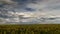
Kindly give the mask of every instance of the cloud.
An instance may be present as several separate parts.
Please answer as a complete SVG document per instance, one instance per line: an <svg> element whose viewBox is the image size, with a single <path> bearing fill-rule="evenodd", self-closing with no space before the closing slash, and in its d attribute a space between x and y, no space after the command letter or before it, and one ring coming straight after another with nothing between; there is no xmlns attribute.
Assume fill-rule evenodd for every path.
<svg viewBox="0 0 60 34"><path fill-rule="evenodd" d="M27 3L25 4L32 3L37 3L39 1L43 1L41 0L13 0L12 1L20 3L18 4L22 4Z"/></svg>
<svg viewBox="0 0 60 34"><path fill-rule="evenodd" d="M5 24L52 24L52 21L54 23L58 22L59 24L60 20L60 9L59 11L60 7L60 0L0 0L0 23Z"/></svg>
<svg viewBox="0 0 60 34"><path fill-rule="evenodd" d="M25 8L26 11L35 11L35 9L29 8Z"/></svg>

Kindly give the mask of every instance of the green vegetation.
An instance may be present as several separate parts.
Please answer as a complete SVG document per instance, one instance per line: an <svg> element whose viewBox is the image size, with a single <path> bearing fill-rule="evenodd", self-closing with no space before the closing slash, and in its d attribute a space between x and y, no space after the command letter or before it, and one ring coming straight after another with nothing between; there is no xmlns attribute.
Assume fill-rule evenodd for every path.
<svg viewBox="0 0 60 34"><path fill-rule="evenodd" d="M0 25L0 34L60 34L60 25L56 24L57 25L51 24L38 24L40 25L35 24L33 25Z"/></svg>

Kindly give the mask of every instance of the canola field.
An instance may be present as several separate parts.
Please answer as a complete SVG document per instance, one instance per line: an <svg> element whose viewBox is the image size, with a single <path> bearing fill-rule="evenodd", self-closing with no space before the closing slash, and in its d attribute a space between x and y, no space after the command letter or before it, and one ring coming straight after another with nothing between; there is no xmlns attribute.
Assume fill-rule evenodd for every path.
<svg viewBox="0 0 60 34"><path fill-rule="evenodd" d="M17 25L19 24L15 25L0 25L0 34L60 34L60 25L58 24L30 24L26 25L28 24L22 25Z"/></svg>

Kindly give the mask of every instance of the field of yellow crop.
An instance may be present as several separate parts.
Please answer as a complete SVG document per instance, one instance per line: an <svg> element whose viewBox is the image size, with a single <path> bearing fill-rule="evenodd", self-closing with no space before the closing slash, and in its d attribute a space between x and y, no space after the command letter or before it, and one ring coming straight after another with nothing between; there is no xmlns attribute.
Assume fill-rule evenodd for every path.
<svg viewBox="0 0 60 34"><path fill-rule="evenodd" d="M32 25L34 24L28 24L30 25L24 24L26 25L0 25L0 34L60 34L60 25L58 24L36 24Z"/></svg>

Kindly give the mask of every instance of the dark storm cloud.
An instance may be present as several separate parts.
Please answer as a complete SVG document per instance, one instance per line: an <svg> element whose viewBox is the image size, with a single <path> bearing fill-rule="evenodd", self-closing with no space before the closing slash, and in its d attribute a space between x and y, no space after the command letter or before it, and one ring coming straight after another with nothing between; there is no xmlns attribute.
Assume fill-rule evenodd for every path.
<svg viewBox="0 0 60 34"><path fill-rule="evenodd" d="M48 24L46 23L54 23L54 21L58 21L56 20L60 19L60 17L48 18L40 17L42 18L38 19L37 23L38 21L41 25L42 22L42 24L44 23Z"/></svg>
<svg viewBox="0 0 60 34"><path fill-rule="evenodd" d="M0 8L4 6L4 4L2 4L1 6L0 4Z"/></svg>
<svg viewBox="0 0 60 34"><path fill-rule="evenodd" d="M7 4L5 2L1 2L0 0L1 5L0 3L0 8L2 8Z"/></svg>
<svg viewBox="0 0 60 34"><path fill-rule="evenodd" d="M3 0L1 1L0 2L0 9L1 7L0 11L2 9L6 11L12 10L13 12L15 9L19 9L20 10L21 9L29 11L33 11L35 10L31 8L27 8L27 5L31 3L36 3L40 1L41 0ZM16 2L17 2L17 3L16 4Z"/></svg>
<svg viewBox="0 0 60 34"><path fill-rule="evenodd" d="M37 3L37 1L43 1L41 0L13 0L11 1L18 2L20 4L26 4L33 3Z"/></svg>
<svg viewBox="0 0 60 34"><path fill-rule="evenodd" d="M1 15L0 13L0 17L5 18L9 17L6 15Z"/></svg>
<svg viewBox="0 0 60 34"><path fill-rule="evenodd" d="M53 6L49 6L44 9L55 10L59 10L60 9L60 5L57 5Z"/></svg>
<svg viewBox="0 0 60 34"><path fill-rule="evenodd" d="M55 20L57 18L42 18L40 19L47 20Z"/></svg>
<svg viewBox="0 0 60 34"><path fill-rule="evenodd" d="M25 10L30 11L35 11L35 9L29 8L25 8Z"/></svg>

